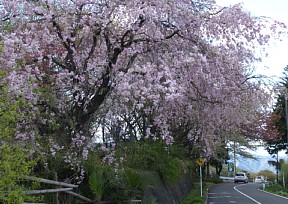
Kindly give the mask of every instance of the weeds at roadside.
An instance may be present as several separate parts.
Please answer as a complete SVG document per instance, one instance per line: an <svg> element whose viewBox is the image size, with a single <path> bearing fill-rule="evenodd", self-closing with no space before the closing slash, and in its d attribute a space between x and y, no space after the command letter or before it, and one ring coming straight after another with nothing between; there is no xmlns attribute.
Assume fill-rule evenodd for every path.
<svg viewBox="0 0 288 204"><path fill-rule="evenodd" d="M264 190L262 186L260 189L271 193L273 193L284 197L288 197L288 190L287 188L283 189L283 187L279 184L274 185L266 186Z"/></svg>
<svg viewBox="0 0 288 204"><path fill-rule="evenodd" d="M204 204L206 200L207 191L206 189L215 184L213 183L208 183L204 182L203 185L202 194L202 198L201 195L200 183L195 183L195 189L191 190L193 191L179 204Z"/></svg>

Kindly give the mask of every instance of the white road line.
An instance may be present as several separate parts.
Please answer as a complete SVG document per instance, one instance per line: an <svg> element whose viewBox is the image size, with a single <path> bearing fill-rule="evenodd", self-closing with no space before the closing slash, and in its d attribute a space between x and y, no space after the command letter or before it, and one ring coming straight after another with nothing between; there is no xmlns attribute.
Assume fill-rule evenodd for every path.
<svg viewBox="0 0 288 204"><path fill-rule="evenodd" d="M235 190L241 194L245 196L253 201L258 204L263 204L261 203L247 195L236 188L236 187L244 185L248 185L247 184L244 184L240 185L234 186L234 190Z"/></svg>

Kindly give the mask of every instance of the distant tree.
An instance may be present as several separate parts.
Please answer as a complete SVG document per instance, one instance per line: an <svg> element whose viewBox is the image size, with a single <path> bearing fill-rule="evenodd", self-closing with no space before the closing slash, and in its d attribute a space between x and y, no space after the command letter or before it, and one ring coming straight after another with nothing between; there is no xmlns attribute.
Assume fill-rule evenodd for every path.
<svg viewBox="0 0 288 204"><path fill-rule="evenodd" d="M273 172L269 170L263 170L259 172L258 175L265 176L263 177L267 178L268 181L274 181L276 178L276 174Z"/></svg>
<svg viewBox="0 0 288 204"><path fill-rule="evenodd" d="M228 163L227 162L230 158L229 156L228 149L225 148L225 146L222 146L217 149L217 153L209 160L209 164L214 167L215 167L216 173L219 177L220 176L222 169L224 163Z"/></svg>
<svg viewBox="0 0 288 204"><path fill-rule="evenodd" d="M270 154L274 154L278 153L275 151L278 151L282 149L286 149L286 146L284 145L283 144L288 142L287 139L287 130L286 119L287 121L286 112L286 105L285 100L287 100L288 92L288 67L287 65L284 69L283 76L278 84L278 93L276 97L276 102L273 108L273 110L270 116L270 120L267 123L269 127L267 129L268 131L275 130L279 133L277 136L272 138L266 138L266 141L268 145L267 149Z"/></svg>
<svg viewBox="0 0 288 204"><path fill-rule="evenodd" d="M285 185L286 190L288 187L288 160L282 160L281 165L280 179L279 179L282 183L284 187ZM283 180L285 183L284 185ZM284 180L283 179L284 177Z"/></svg>
<svg viewBox="0 0 288 204"><path fill-rule="evenodd" d="M288 142L287 140L287 136L286 113L285 100L287 99L288 93L288 67L287 65L284 69L283 75L284 75L281 79L280 84L279 82L280 87L280 91L278 95L277 96L277 101L274 108L274 112L276 116L275 124L280 132L282 137L281 138L280 137L278 142Z"/></svg>

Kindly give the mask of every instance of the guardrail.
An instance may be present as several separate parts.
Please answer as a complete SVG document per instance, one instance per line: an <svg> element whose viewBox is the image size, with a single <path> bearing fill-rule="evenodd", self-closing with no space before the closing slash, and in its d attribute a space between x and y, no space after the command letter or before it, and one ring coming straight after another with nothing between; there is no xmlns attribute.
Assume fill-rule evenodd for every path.
<svg viewBox="0 0 288 204"><path fill-rule="evenodd" d="M234 177L230 177L220 176L219 178L226 182L234 182Z"/></svg>

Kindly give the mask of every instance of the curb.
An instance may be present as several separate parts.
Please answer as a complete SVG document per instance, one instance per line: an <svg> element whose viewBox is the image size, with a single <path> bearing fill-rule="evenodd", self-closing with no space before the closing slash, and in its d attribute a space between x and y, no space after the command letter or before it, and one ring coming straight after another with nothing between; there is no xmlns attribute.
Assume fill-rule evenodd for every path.
<svg viewBox="0 0 288 204"><path fill-rule="evenodd" d="M288 201L288 197L286 197L273 193L263 190L259 188L258 190L266 193L269 194L282 198L287 199Z"/></svg>

